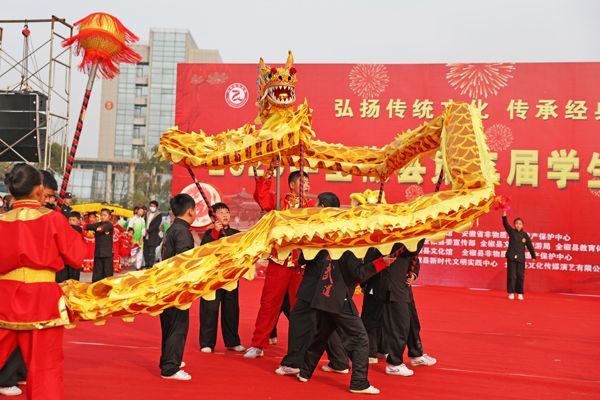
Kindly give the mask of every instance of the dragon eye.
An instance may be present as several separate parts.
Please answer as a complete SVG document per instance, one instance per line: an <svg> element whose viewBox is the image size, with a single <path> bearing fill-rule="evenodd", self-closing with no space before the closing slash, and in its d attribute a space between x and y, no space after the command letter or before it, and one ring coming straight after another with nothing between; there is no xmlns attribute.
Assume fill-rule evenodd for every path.
<svg viewBox="0 0 600 400"><path fill-rule="evenodd" d="M290 77L292 76L288 76L288 81L291 81L292 78Z"/></svg>
<svg viewBox="0 0 600 400"><path fill-rule="evenodd" d="M268 76L269 81L272 77L272 75L270 72L268 75Z"/></svg>
<svg viewBox="0 0 600 400"><path fill-rule="evenodd" d="M279 80L283 80L283 78L280 74L279 76Z"/></svg>

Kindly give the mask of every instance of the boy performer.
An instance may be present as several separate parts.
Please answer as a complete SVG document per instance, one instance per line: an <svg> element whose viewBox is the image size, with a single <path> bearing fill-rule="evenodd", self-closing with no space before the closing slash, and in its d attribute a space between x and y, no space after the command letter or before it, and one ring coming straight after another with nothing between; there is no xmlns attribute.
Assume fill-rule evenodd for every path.
<svg viewBox="0 0 600 400"><path fill-rule="evenodd" d="M537 258L530 238L523 228L524 224L522 218L516 218L514 221L515 228L511 227L508 221L505 209L502 219L503 225L509 237L509 245L505 255L507 259L507 291L509 300L514 300L516 292L519 300L524 300L524 285L525 263L525 249L527 248L533 260Z"/></svg>
<svg viewBox="0 0 600 400"><path fill-rule="evenodd" d="M161 329L162 333L160 366L162 378L185 381L191 380L192 376L180 368L184 365L182 359L189 326L189 310L183 310L173 307L163 311L160 315ZM172 211L176 218L172 225L167 232L162 250L162 256L164 260L194 248L194 240L189 228L196 218L195 203L193 198L187 194L179 194L171 199L170 206Z"/></svg>
<svg viewBox="0 0 600 400"><path fill-rule="evenodd" d="M237 352L241 352L245 350L241 343L238 331L240 310L239 307L239 282L237 287L231 291L220 289L216 291L214 300L207 300L201 297L200 304L200 342L201 352L206 353L212 353L216 345L219 308L221 309L221 330L226 348ZM229 224L231 219L229 207L224 203L216 203L212 207L216 220L213 228L206 231L202 239L202 244L211 242L225 236L230 236L240 232L237 229L231 228Z"/></svg>
<svg viewBox="0 0 600 400"><path fill-rule="evenodd" d="M259 309L256 320L251 346L244 355L245 358L255 358L264 356L263 349L269 342L269 338L278 319L285 294L289 295L290 308L293 309L296 299L296 293L302 279L302 270L298 264L298 251L294 251L284 260L278 259L277 254L274 250L269 258ZM302 178L300 171L293 171L288 178L288 185L291 192L281 197L282 209L300 208L300 188L304 190L302 207L314 207L317 203L312 199L308 199L308 193L310 188L308 176L305 172ZM254 197L262 209L267 212L276 209L276 200L275 195L271 190L272 180L274 169L279 167L279 163L275 158L264 176L257 179Z"/></svg>

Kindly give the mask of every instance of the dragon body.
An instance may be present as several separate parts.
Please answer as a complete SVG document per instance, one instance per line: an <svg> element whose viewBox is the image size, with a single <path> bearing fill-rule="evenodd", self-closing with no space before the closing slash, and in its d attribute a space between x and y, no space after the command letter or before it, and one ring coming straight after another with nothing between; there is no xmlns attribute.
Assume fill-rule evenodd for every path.
<svg viewBox="0 0 600 400"><path fill-rule="evenodd" d="M163 134L158 153L175 163L185 166L221 169L244 164L268 163L274 155L281 155L283 164L298 165L300 143L304 146L305 162L312 167L355 175L370 176L383 180L422 157L440 149L445 177L450 181L450 188L421 196L413 200L395 204L374 204L370 202L347 209L329 208L310 208L268 212L248 231L220 239L176 256L157 264L151 269L109 278L92 284L70 281L63 285L72 323L83 320L102 322L110 316L131 320L140 313L155 315L170 307L187 308L199 297L211 297L218 288L233 289L240 277L253 278L255 262L267 257L274 247L283 258L293 249L300 248L308 260L325 247L335 259L348 249L361 258L370 247L376 247L385 255L395 243L400 241L413 250L420 239L442 240L448 232L468 230L477 218L488 212L494 199L495 169L486 145L479 111L469 104L453 103L447 105L443 114L413 130L405 132L383 147L350 147L318 141L311 127L311 111L306 102L294 110L296 75L290 52L286 66L272 69L261 60L259 70L259 126L251 124L215 135L181 132L174 127Z"/></svg>

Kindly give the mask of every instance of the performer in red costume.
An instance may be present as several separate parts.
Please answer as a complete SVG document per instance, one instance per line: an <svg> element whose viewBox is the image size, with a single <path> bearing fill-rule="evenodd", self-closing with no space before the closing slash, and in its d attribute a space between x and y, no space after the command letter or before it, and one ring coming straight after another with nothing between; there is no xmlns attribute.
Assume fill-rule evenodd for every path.
<svg viewBox="0 0 600 400"><path fill-rule="evenodd" d="M286 292L290 302L290 309L293 309L296 299L296 294L302 278L302 270L298 262L298 251L294 251L284 260L278 259L276 252L272 252L269 258L260 304L251 345L245 354L244 358L255 358L263 356L263 349L269 342L269 337L277 321ZM290 192L281 197L281 209L300 208L300 190L303 190L303 207L316 207L316 199L308 199L308 193L310 188L308 176L305 172L301 182L301 175L298 170L289 174L288 181ZM263 210L267 212L276 209L276 196L271 190L273 173L274 169L279 167L278 161L274 159L263 177L257 179L254 198Z"/></svg>
<svg viewBox="0 0 600 400"><path fill-rule="evenodd" d="M4 240L0 258L0 331L0 366L18 345L28 368L27 387L27 399L38 399L51 400L63 398L63 325L70 323L61 288L55 281L55 274L67 264L77 266L82 264L86 248L80 234L71 227L65 217L59 212L50 210L42 206L43 193L42 176L37 169L27 164L18 163L6 175L5 181L10 192L16 199L13 210L0 216L0 236Z"/></svg>

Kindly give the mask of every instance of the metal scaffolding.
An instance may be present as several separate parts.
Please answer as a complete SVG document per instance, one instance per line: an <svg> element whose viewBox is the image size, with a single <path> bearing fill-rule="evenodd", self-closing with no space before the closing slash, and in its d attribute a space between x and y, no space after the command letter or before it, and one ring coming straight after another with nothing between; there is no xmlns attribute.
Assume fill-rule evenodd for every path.
<svg viewBox="0 0 600 400"><path fill-rule="evenodd" d="M0 89L17 93L37 91L47 96L44 121L40 119L38 128L46 128L44 157L41 164L44 169L50 169L57 174L62 174L65 166L68 153L69 124L71 93L72 53L71 46L63 48L61 44L63 40L72 36L74 27L64 19L53 16L49 19L0 20Z"/></svg>

